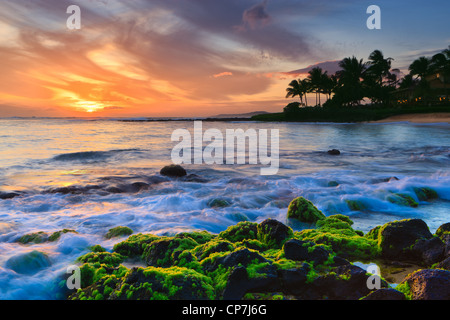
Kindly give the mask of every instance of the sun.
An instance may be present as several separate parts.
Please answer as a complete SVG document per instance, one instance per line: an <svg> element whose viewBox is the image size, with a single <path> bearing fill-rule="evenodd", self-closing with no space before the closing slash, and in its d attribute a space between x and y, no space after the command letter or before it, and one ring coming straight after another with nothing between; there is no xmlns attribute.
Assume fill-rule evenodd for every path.
<svg viewBox="0 0 450 320"><path fill-rule="evenodd" d="M89 101L81 101L77 103L77 108L81 111L89 113L94 113L102 110L106 107L103 105L95 102Z"/></svg>

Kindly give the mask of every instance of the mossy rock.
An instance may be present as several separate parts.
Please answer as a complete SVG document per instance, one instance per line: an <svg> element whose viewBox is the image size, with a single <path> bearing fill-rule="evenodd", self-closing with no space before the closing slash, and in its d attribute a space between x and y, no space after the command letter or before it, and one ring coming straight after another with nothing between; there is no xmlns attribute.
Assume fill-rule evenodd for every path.
<svg viewBox="0 0 450 320"><path fill-rule="evenodd" d="M397 193L387 197L387 200L392 203L398 205L402 206L415 207L413 208L418 207L418 203L410 196L406 194L398 193Z"/></svg>
<svg viewBox="0 0 450 320"><path fill-rule="evenodd" d="M435 233L437 236L443 238L441 237L445 234L450 234L450 223L445 223L438 228Z"/></svg>
<svg viewBox="0 0 450 320"><path fill-rule="evenodd" d="M413 190L417 197L420 201L426 201L431 200L438 199L438 195L436 191L434 189L426 187L414 187Z"/></svg>
<svg viewBox="0 0 450 320"><path fill-rule="evenodd" d="M195 231L191 232L186 232L180 233L174 236L180 238L189 237L196 241L199 244L204 244L212 240L217 237L217 236L210 233L206 231Z"/></svg>
<svg viewBox="0 0 450 320"><path fill-rule="evenodd" d="M232 204L230 202L225 199L221 199L215 198L217 199L213 199L208 202L208 207L215 208L223 208L228 207Z"/></svg>
<svg viewBox="0 0 450 320"><path fill-rule="evenodd" d="M28 234L27 234L21 237L16 241L23 244L27 244L32 243L37 244L47 242L49 238L48 234L42 231L34 233Z"/></svg>
<svg viewBox="0 0 450 320"><path fill-rule="evenodd" d="M138 234L132 235L125 240L119 243L115 244L113 250L118 253L131 258L138 257L142 256L146 248L154 241L161 239L161 237L151 234L144 234L140 233Z"/></svg>
<svg viewBox="0 0 450 320"><path fill-rule="evenodd" d="M238 242L245 240L257 240L257 231L258 224L252 222L244 221L238 223L235 225L229 227L224 231L220 232L219 237L223 239L227 240L233 243Z"/></svg>
<svg viewBox="0 0 450 320"><path fill-rule="evenodd" d="M32 275L38 272L51 266L51 262L47 254L39 251L34 250L34 251L22 254L16 255L10 258L6 262L5 267L14 271L20 274Z"/></svg>
<svg viewBox="0 0 450 320"><path fill-rule="evenodd" d="M163 238L154 241L149 245L148 245L143 254L142 258L148 266L163 267L168 267L172 266L174 262L183 251L192 249L198 246L198 243L190 237L161 237Z"/></svg>
<svg viewBox="0 0 450 320"><path fill-rule="evenodd" d="M88 287L77 291L77 292L68 298L72 300L175 300L212 300L216 298L215 292L211 278L190 269L177 267L163 268L148 267L146 268L134 268L128 271L120 278L113 274L104 276Z"/></svg>
<svg viewBox="0 0 450 320"><path fill-rule="evenodd" d="M106 239L109 239L117 237L128 236L132 234L133 234L133 230L131 228L123 226L119 226L109 230L107 234L105 236Z"/></svg>
<svg viewBox="0 0 450 320"><path fill-rule="evenodd" d="M360 260L374 259L379 256L379 252L376 241L363 236L351 227L353 223L347 216L341 215L334 215L322 220L317 223L317 229L309 229L294 233L294 238L300 240L307 241L311 241L317 244L324 244L328 250L333 252L340 256L349 259L362 259Z"/></svg>
<svg viewBox="0 0 450 320"><path fill-rule="evenodd" d="M432 235L427 225L423 220L417 219L405 219L403 220L395 221L387 223L380 227L378 231L378 238L377 243L383 257L389 259L407 260L411 259L411 252L412 248L417 241L423 239L427 240L432 238Z"/></svg>
<svg viewBox="0 0 450 320"><path fill-rule="evenodd" d="M52 233L48 239L48 241L53 242L59 240L59 239L63 234L70 233L78 234L78 232L74 230L70 229L65 229Z"/></svg>
<svg viewBox="0 0 450 320"><path fill-rule="evenodd" d="M288 208L287 217L289 219L294 219L306 223L315 223L318 221L326 218L324 214L314 206L312 202L302 197L299 197L293 200L292 200Z"/></svg>
<svg viewBox="0 0 450 320"><path fill-rule="evenodd" d="M85 263L89 263L96 264L94 263L104 264L108 266L115 267L119 266L125 259L125 257L117 253L101 252L91 252L82 256L77 259L80 262Z"/></svg>
<svg viewBox="0 0 450 320"><path fill-rule="evenodd" d="M338 187L340 184L336 181L332 180L334 181L329 181L327 184L328 187Z"/></svg>
<svg viewBox="0 0 450 320"><path fill-rule="evenodd" d="M235 247L232 243L226 240L225 240L216 239L198 246L191 250L198 260L200 261L208 257L212 254L220 252L226 252L233 251Z"/></svg>
<svg viewBox="0 0 450 320"><path fill-rule="evenodd" d="M257 239L268 247L271 248L281 248L285 242L293 237L293 232L291 228L276 220L272 219L267 219L257 225Z"/></svg>
<svg viewBox="0 0 450 320"><path fill-rule="evenodd" d="M362 202L358 200L345 200L345 201L347 205L351 211L363 211L367 209L366 205Z"/></svg>

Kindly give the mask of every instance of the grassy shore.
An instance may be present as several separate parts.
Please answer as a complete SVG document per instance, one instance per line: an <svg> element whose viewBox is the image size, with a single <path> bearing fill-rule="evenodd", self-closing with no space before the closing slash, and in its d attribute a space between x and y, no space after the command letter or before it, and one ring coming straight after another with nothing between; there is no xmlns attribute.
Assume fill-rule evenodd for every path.
<svg viewBox="0 0 450 320"><path fill-rule="evenodd" d="M393 116L412 114L446 113L450 113L450 105L438 106L420 107L414 106L390 108L380 107L366 106L334 108L310 107L302 108L294 113L274 113L258 115L252 117L251 120L258 121L293 122L334 122L338 123L345 122L362 122L383 120Z"/></svg>

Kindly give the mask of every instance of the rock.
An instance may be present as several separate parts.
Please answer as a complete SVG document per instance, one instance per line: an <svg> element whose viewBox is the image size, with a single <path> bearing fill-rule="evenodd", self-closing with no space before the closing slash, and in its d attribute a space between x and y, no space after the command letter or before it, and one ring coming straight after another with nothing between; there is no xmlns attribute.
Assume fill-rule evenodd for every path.
<svg viewBox="0 0 450 320"><path fill-rule="evenodd" d="M416 195L420 201L426 201L436 199L438 198L438 195L436 191L430 188L425 187L417 188L419 187L414 187L413 189Z"/></svg>
<svg viewBox="0 0 450 320"><path fill-rule="evenodd" d="M74 230L70 229L62 229L64 230L57 231L53 233L49 236L48 241L53 242L59 240L60 236L67 233L73 233L78 234L78 232Z"/></svg>
<svg viewBox="0 0 450 320"><path fill-rule="evenodd" d="M339 183L338 182L333 180L334 181L329 181L327 185L329 187L335 187L339 186Z"/></svg>
<svg viewBox="0 0 450 320"><path fill-rule="evenodd" d="M294 219L306 223L316 223L318 220L325 219L325 215L321 211L316 208L312 202L302 197L299 197L293 200L292 200L288 208L287 217L289 219Z"/></svg>
<svg viewBox="0 0 450 320"><path fill-rule="evenodd" d="M176 254L180 254L183 250L187 250L192 249L199 244L190 237L168 237L166 238L162 238L158 240L153 241L145 250L142 256L145 263L149 266L162 267L164 268L172 266L174 261L177 257Z"/></svg>
<svg viewBox="0 0 450 320"><path fill-rule="evenodd" d="M383 258L393 260L406 260L411 259L411 248L419 239L431 239L432 235L429 230L428 227L424 221L419 219L407 219L398 221L390 222L384 225L379 229L378 238L378 244Z"/></svg>
<svg viewBox="0 0 450 320"><path fill-rule="evenodd" d="M183 177L187 175L187 173L185 169L179 165L177 165L171 164L173 165L165 166L165 167L161 169L160 174L164 176L175 177Z"/></svg>
<svg viewBox="0 0 450 320"><path fill-rule="evenodd" d="M425 239L419 239L413 246L411 250L413 256L415 256L418 262L426 266L429 266L442 260L444 256L444 252L445 246L441 239L437 237L433 237L433 238L429 240Z"/></svg>
<svg viewBox="0 0 450 320"><path fill-rule="evenodd" d="M363 202L362 202L358 200L345 200L346 203L350 210L355 211L363 211L367 209Z"/></svg>
<svg viewBox="0 0 450 320"><path fill-rule="evenodd" d="M236 267L240 265L246 267L252 264L266 263L270 264L270 261L266 259L258 253L254 251L244 248L216 258L207 260L203 265L204 271L211 272L215 270L220 266L224 268Z"/></svg>
<svg viewBox="0 0 450 320"><path fill-rule="evenodd" d="M214 199L213 199L208 202L208 206L212 208L220 208L229 207L231 205L227 200L223 199L220 199L216 198Z"/></svg>
<svg viewBox="0 0 450 320"><path fill-rule="evenodd" d="M199 176L195 174L189 174L183 178L184 181L189 182L205 183L209 181L208 180Z"/></svg>
<svg viewBox="0 0 450 320"><path fill-rule="evenodd" d="M415 272L407 276L401 284L397 288L405 288L412 300L450 300L450 271L437 269L423 269Z"/></svg>
<svg viewBox="0 0 450 320"><path fill-rule="evenodd" d="M449 233L450 235L450 222L442 225L437 229L435 233L437 236L442 237L445 233Z"/></svg>
<svg viewBox="0 0 450 320"><path fill-rule="evenodd" d="M362 300L406 300L406 299L405 295L401 292L391 288L382 288L368 294L366 297L362 298Z"/></svg>
<svg viewBox="0 0 450 320"><path fill-rule="evenodd" d="M263 276L260 277L250 278L246 268L240 266L235 268L234 268L228 279L226 286L223 293L223 300L241 300L246 293L251 292L268 292L278 291L280 287L276 272L274 269L265 272Z"/></svg>
<svg viewBox="0 0 450 320"><path fill-rule="evenodd" d="M443 269L450 270L450 256L448 257L444 260L438 263L435 267L437 269Z"/></svg>
<svg viewBox="0 0 450 320"><path fill-rule="evenodd" d="M283 247L284 252L287 259L298 261L311 261L315 263L313 264L319 265L323 263L327 260L329 256L329 252L323 248L319 246L315 246L314 242L306 241L302 241L295 239L291 239L285 243Z"/></svg>
<svg viewBox="0 0 450 320"><path fill-rule="evenodd" d="M133 230L128 227L120 226L119 226L109 230L105 236L106 239L110 239L116 237L129 236L129 235L133 234Z"/></svg>
<svg viewBox="0 0 450 320"><path fill-rule="evenodd" d="M342 153L337 149L330 149L332 150L328 150L327 153L330 155L339 155Z"/></svg>
<svg viewBox="0 0 450 320"><path fill-rule="evenodd" d="M449 257L450 255L450 234L444 234L441 238L445 246L444 251L444 257Z"/></svg>
<svg viewBox="0 0 450 320"><path fill-rule="evenodd" d="M406 194L398 193L387 197L387 200L392 203L395 204L402 206L414 207L418 207L418 203L410 196Z"/></svg>
<svg viewBox="0 0 450 320"><path fill-rule="evenodd" d="M290 269L283 269L278 271L279 276L279 280L283 293L293 295L301 295L307 288L306 286L308 278L308 273L310 270L310 266L305 262L300 268Z"/></svg>
<svg viewBox="0 0 450 320"><path fill-rule="evenodd" d="M276 220L272 219L266 219L258 225L257 230L257 236L258 240L269 247L277 248L281 248L285 241L293 237L293 232L291 228Z"/></svg>
<svg viewBox="0 0 450 320"><path fill-rule="evenodd" d="M229 227L224 231L220 232L219 237L234 243L235 242L239 242L245 240L257 240L258 224L252 222L244 221L238 223L235 225Z"/></svg>
<svg viewBox="0 0 450 320"><path fill-rule="evenodd" d="M42 243L48 241L49 237L48 234L42 231L34 233L28 234L27 234L21 237L16 241L23 244L27 244L32 243L37 244Z"/></svg>
<svg viewBox="0 0 450 320"><path fill-rule="evenodd" d="M24 274L31 275L35 274L40 271L51 266L51 262L49 258L45 253L38 251L34 250L34 251L23 254L16 255L8 259L5 266L10 269L20 274Z"/></svg>
<svg viewBox="0 0 450 320"><path fill-rule="evenodd" d="M20 194L15 192L0 192L0 199L4 200L11 199L16 198L14 197L20 196Z"/></svg>

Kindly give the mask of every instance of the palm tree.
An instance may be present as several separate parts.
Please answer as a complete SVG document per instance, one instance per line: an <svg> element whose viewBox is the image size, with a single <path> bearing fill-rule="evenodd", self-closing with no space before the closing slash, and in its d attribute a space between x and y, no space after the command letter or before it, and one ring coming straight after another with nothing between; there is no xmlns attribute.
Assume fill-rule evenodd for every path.
<svg viewBox="0 0 450 320"><path fill-rule="evenodd" d="M425 77L430 74L432 70L431 67L432 67L431 60L428 58L423 56L412 62L413 63L409 66L409 70L411 74L411 75L416 76L421 80L425 81Z"/></svg>
<svg viewBox="0 0 450 320"><path fill-rule="evenodd" d="M303 97L305 94L305 90L302 85L302 80L294 80L292 81L291 81L288 87L287 89L286 87L286 98L293 98L297 96L299 96L300 99L300 103L303 104Z"/></svg>
<svg viewBox="0 0 450 320"><path fill-rule="evenodd" d="M318 96L319 101L318 105L321 105L320 96L322 92L323 88L324 75L326 75L326 71L324 74L321 68L317 67L314 68L308 72L308 78L311 85L312 90L316 93L316 106L317 104L317 98Z"/></svg>
<svg viewBox="0 0 450 320"><path fill-rule="evenodd" d="M383 53L379 50L375 50L370 54L369 59L367 71L367 74L375 78L379 85L383 85L383 78L388 77L390 74L391 65L393 58L386 58L385 60Z"/></svg>
<svg viewBox="0 0 450 320"><path fill-rule="evenodd" d="M303 90L305 99L305 106L308 106L307 95L307 93L310 93L312 89L311 88L311 84L308 79L304 79L299 81L300 85Z"/></svg>
<svg viewBox="0 0 450 320"><path fill-rule="evenodd" d="M354 56L350 58L345 58L339 63L340 69L336 74L339 80L338 85L336 89L336 95L338 96L338 100L345 104L346 102L350 105L358 104L364 97L363 87L361 82L365 75L367 67L363 60L359 60Z"/></svg>

